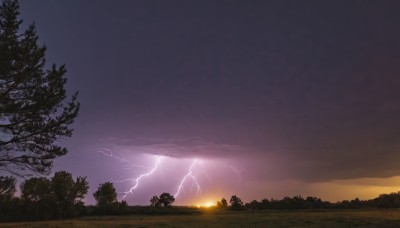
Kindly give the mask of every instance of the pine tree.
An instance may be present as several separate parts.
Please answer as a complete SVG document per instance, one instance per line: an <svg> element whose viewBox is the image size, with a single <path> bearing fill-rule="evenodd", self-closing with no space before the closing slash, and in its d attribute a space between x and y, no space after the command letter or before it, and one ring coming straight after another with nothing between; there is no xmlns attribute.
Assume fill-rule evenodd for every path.
<svg viewBox="0 0 400 228"><path fill-rule="evenodd" d="M18 19L19 13L19 5L17 0L4 0L0 8L0 169L18 175L24 175L32 171L37 173L48 174L52 166L53 159L66 154L68 149L57 144L58 139L71 136L72 130L69 126L72 124L79 111L79 102L77 102L77 93L73 94L70 101L66 101L67 97L64 87L66 80L65 76L66 70L64 65L58 67L54 64L50 67L46 66L46 61L45 57L46 47L38 45L38 38L36 31L35 24L30 25L25 31L20 32L20 27L22 20Z"/></svg>

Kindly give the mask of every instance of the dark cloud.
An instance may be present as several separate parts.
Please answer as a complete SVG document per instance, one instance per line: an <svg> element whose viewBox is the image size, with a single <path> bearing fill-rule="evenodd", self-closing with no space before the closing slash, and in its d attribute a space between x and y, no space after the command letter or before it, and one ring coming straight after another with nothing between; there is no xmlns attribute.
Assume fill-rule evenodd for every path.
<svg viewBox="0 0 400 228"><path fill-rule="evenodd" d="M147 154L160 155L177 158L219 158L236 157L244 153L255 153L241 146L228 144L219 144L211 142L205 142L198 138L188 138L164 140L160 139L140 138L133 139L113 138L109 138L101 141L106 147L127 155L133 154Z"/></svg>

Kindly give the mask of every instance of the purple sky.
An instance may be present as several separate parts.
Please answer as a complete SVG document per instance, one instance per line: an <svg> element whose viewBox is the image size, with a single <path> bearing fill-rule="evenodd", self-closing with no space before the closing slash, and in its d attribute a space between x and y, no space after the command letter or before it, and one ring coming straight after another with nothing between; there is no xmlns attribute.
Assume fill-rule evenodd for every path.
<svg viewBox="0 0 400 228"><path fill-rule="evenodd" d="M87 176L91 186L87 202L93 203L92 193L101 182L114 181L118 192L124 192L134 185L134 180L121 183L116 181L135 178L154 169L158 155L163 156L160 166L151 175L143 177L139 187L125 198L131 204L148 204L151 196L165 192L175 193L183 177L188 174L191 164L198 159L191 173L203 190L199 194L192 176L184 183L184 191L177 199L177 204L192 204L237 194L245 200L278 197L286 195L314 195L330 200L359 197L371 197L383 191L397 190L396 178L400 175L400 91L400 1L394 1L138 1L53 1L49 0L33 1L21 0L21 16L27 24L35 21L40 39L48 47L47 62L65 63L68 70L68 92L79 90L82 109L74 126L74 136L62 142L69 148L69 154L56 160L54 170L66 169L76 175Z"/></svg>

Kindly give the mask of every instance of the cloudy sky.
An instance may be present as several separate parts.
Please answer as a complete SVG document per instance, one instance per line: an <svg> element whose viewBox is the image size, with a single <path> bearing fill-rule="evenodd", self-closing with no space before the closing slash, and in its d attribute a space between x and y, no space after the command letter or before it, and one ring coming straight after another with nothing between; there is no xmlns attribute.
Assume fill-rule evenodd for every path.
<svg viewBox="0 0 400 228"><path fill-rule="evenodd" d="M49 63L67 64L68 92L79 91L82 109L74 125L74 136L61 142L69 148L69 154L56 160L54 170L66 169L76 175L87 176L91 186L87 203L93 203L91 195L100 182L113 181L119 195L131 204L148 204L150 196L166 192L177 194L177 204L193 204L237 194L245 201L289 195L311 195L334 201L358 197L371 198L381 193L399 190L400 176L400 36L400 1L216 1L83 1L21 0L21 17L26 25L36 21L40 42L47 45L47 59Z"/></svg>

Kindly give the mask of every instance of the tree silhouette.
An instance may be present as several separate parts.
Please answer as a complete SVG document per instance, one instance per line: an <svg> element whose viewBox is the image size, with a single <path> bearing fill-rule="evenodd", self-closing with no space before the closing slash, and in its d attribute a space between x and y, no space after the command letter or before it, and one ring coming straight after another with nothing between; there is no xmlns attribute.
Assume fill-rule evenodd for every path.
<svg viewBox="0 0 400 228"><path fill-rule="evenodd" d="M73 179L71 174L65 171L60 171L55 173L53 177L50 180L43 177L34 177L26 180L21 186L21 196L26 208L26 213L31 215L34 218L48 219L51 218L63 218L76 216L78 207L82 206L82 201L88 190L88 184L85 177L77 177L75 182Z"/></svg>
<svg viewBox="0 0 400 228"><path fill-rule="evenodd" d="M162 193L159 197L159 203L163 205L165 207L169 207L173 204L175 200L174 196L173 196L169 193L163 192L165 193Z"/></svg>
<svg viewBox="0 0 400 228"><path fill-rule="evenodd" d="M11 177L8 177L0 176L0 197L3 198L12 198L16 191L16 182L15 178Z"/></svg>
<svg viewBox="0 0 400 228"><path fill-rule="evenodd" d="M53 64L49 69L45 69L46 62L45 58L46 46L38 46L38 38L34 24L30 25L23 33L19 31L22 20L18 19L19 11L19 5L17 0L4 0L0 8L0 130L0 169L16 175L25 175L30 171L46 174L50 172L53 159L68 153L66 148L55 143L57 139L71 136L73 130L68 126L74 121L79 109L79 104L77 100L77 92L73 95L70 101L66 101L67 96L64 87L66 80L65 76L66 70L64 65L59 67Z"/></svg>
<svg viewBox="0 0 400 228"><path fill-rule="evenodd" d="M224 198L222 198L221 201L217 201L217 207L223 208L227 208L228 204L226 199Z"/></svg>
<svg viewBox="0 0 400 228"><path fill-rule="evenodd" d="M256 200L252 200L250 203L249 202L247 207L253 210L260 209L261 209L261 203Z"/></svg>
<svg viewBox="0 0 400 228"><path fill-rule="evenodd" d="M56 205L56 199L52 193L51 186L51 182L47 178L41 177L34 177L29 179L22 183L21 188L21 197L23 201L25 210L27 210L23 212L30 216L30 219L49 219L55 217Z"/></svg>
<svg viewBox="0 0 400 228"><path fill-rule="evenodd" d="M11 177L6 177L0 176L0 219L5 218L3 217L8 217L7 215L12 211L14 196L14 195L16 191L16 182L15 178Z"/></svg>
<svg viewBox="0 0 400 228"><path fill-rule="evenodd" d="M154 207L159 207L160 206L160 202L158 196L153 196L150 200L151 206Z"/></svg>
<svg viewBox="0 0 400 228"><path fill-rule="evenodd" d="M45 198L52 193L51 188L50 180L46 178L42 177L33 177L28 179L22 183L21 188L22 198L26 201L37 202Z"/></svg>
<svg viewBox="0 0 400 228"><path fill-rule="evenodd" d="M99 211L96 213L102 213L103 215L108 214L121 214L126 213L128 206L126 202L127 201L118 202L117 199L117 194L116 190L111 182L106 182L101 184L100 184L97 190L93 195L95 198L97 202L97 207L96 211Z"/></svg>
<svg viewBox="0 0 400 228"><path fill-rule="evenodd" d="M56 200L58 207L58 217L60 218L69 217L73 217L77 207L81 206L81 202L87 193L89 187L85 177L77 177L75 182L73 179L71 173L64 171L60 171L55 173L55 174L51 180L51 188Z"/></svg>
<svg viewBox="0 0 400 228"><path fill-rule="evenodd" d="M232 209L237 210L242 208L243 207L243 203L241 199L235 195L233 195L230 200L230 205Z"/></svg>
<svg viewBox="0 0 400 228"><path fill-rule="evenodd" d="M117 202L117 195L116 190L111 182L107 182L105 183L100 184L97 190L93 195L95 197L98 206L104 206L114 204L112 203Z"/></svg>

